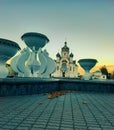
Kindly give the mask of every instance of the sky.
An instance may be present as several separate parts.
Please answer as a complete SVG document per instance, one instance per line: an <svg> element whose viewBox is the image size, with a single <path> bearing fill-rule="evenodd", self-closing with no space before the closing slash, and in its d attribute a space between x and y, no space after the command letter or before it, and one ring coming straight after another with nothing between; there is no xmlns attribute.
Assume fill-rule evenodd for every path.
<svg viewBox="0 0 114 130"><path fill-rule="evenodd" d="M71 52L74 54L74 59L78 62L79 59L86 58L94 58L98 60L98 65L114 65L114 0L0 0L0 38L3 38L15 41L19 44L21 48L26 47L25 43L20 39L22 35L27 32L36 32L44 34L48 37L50 41L45 47L49 53L50 57L55 58L58 51L61 52L61 47L63 47L66 40Z"/></svg>

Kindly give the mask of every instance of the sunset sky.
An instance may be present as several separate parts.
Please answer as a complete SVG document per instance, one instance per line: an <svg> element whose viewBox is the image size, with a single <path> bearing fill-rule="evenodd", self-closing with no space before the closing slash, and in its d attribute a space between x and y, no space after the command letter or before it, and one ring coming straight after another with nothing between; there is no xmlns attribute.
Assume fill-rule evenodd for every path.
<svg viewBox="0 0 114 130"><path fill-rule="evenodd" d="M98 60L98 65L114 65L114 0L0 0L0 38L4 38L9 39L15 41L19 44L21 48L24 48L25 46L24 42L20 38L24 33L29 32L37 32L45 34L50 40L50 41L45 47L49 53L51 58L55 58L56 53L61 51L61 47L63 47L65 39L66 40L70 49L74 55L74 59L78 60L82 58L94 58Z"/></svg>

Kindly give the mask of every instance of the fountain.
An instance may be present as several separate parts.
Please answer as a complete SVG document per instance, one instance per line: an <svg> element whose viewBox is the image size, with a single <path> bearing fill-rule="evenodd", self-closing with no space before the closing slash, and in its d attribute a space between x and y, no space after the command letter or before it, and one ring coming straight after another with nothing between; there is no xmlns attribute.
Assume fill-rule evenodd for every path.
<svg viewBox="0 0 114 130"><path fill-rule="evenodd" d="M54 71L56 70L56 65L55 61L51 59L45 49L43 52L42 48L49 42L49 40L45 35L38 33L32 32L28 32L30 33L26 33L20 38L26 43L27 47L20 51L18 54L11 58L11 60L10 64L14 72L18 73L18 77L36 77L45 78L49 78Z"/></svg>
<svg viewBox="0 0 114 130"><path fill-rule="evenodd" d="M36 52L39 48L43 48L46 44L47 42L48 44L49 40L45 35L39 33L33 32L29 32L24 34L23 34L21 38L26 44L26 45L34 51L33 47L35 47Z"/></svg>
<svg viewBox="0 0 114 130"><path fill-rule="evenodd" d="M6 61L16 54L19 49L20 51L20 49L19 45L15 42L5 39L0 38L0 78L4 78L8 76L8 72L5 66Z"/></svg>
<svg viewBox="0 0 114 130"><path fill-rule="evenodd" d="M96 59L80 59L78 62L80 65L85 71L84 75L83 76L84 80L89 80L90 78L90 70L96 65L97 61Z"/></svg>
<svg viewBox="0 0 114 130"><path fill-rule="evenodd" d="M39 33L33 32L29 32L24 34L23 34L21 38L25 43L32 51L30 56L26 62L26 66L28 66L31 71L31 75L32 73L33 77L37 77L37 74L41 66L41 65L38 54L39 49L44 47L46 44L47 42L48 44L49 40L45 35Z"/></svg>

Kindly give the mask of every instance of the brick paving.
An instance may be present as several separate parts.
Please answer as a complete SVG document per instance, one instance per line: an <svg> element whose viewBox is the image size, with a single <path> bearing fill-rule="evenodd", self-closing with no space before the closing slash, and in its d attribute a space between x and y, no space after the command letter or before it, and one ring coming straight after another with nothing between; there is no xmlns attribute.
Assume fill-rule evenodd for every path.
<svg viewBox="0 0 114 130"><path fill-rule="evenodd" d="M46 94L32 95L20 96L4 97L0 97L0 130L114 130L114 94L106 93L96 93L72 92L52 99L48 99Z"/></svg>

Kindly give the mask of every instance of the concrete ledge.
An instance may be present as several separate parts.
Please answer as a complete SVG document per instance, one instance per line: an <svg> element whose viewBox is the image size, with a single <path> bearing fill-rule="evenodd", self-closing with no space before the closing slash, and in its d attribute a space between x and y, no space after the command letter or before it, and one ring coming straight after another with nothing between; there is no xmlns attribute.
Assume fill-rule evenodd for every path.
<svg viewBox="0 0 114 130"><path fill-rule="evenodd" d="M36 94L52 92L58 90L72 90L79 91L96 92L103 92L114 93L114 81L106 80L108 81L89 80L89 81L74 79L50 79L32 78L7 78L5 79L0 79L0 96L10 96L25 95Z"/></svg>

